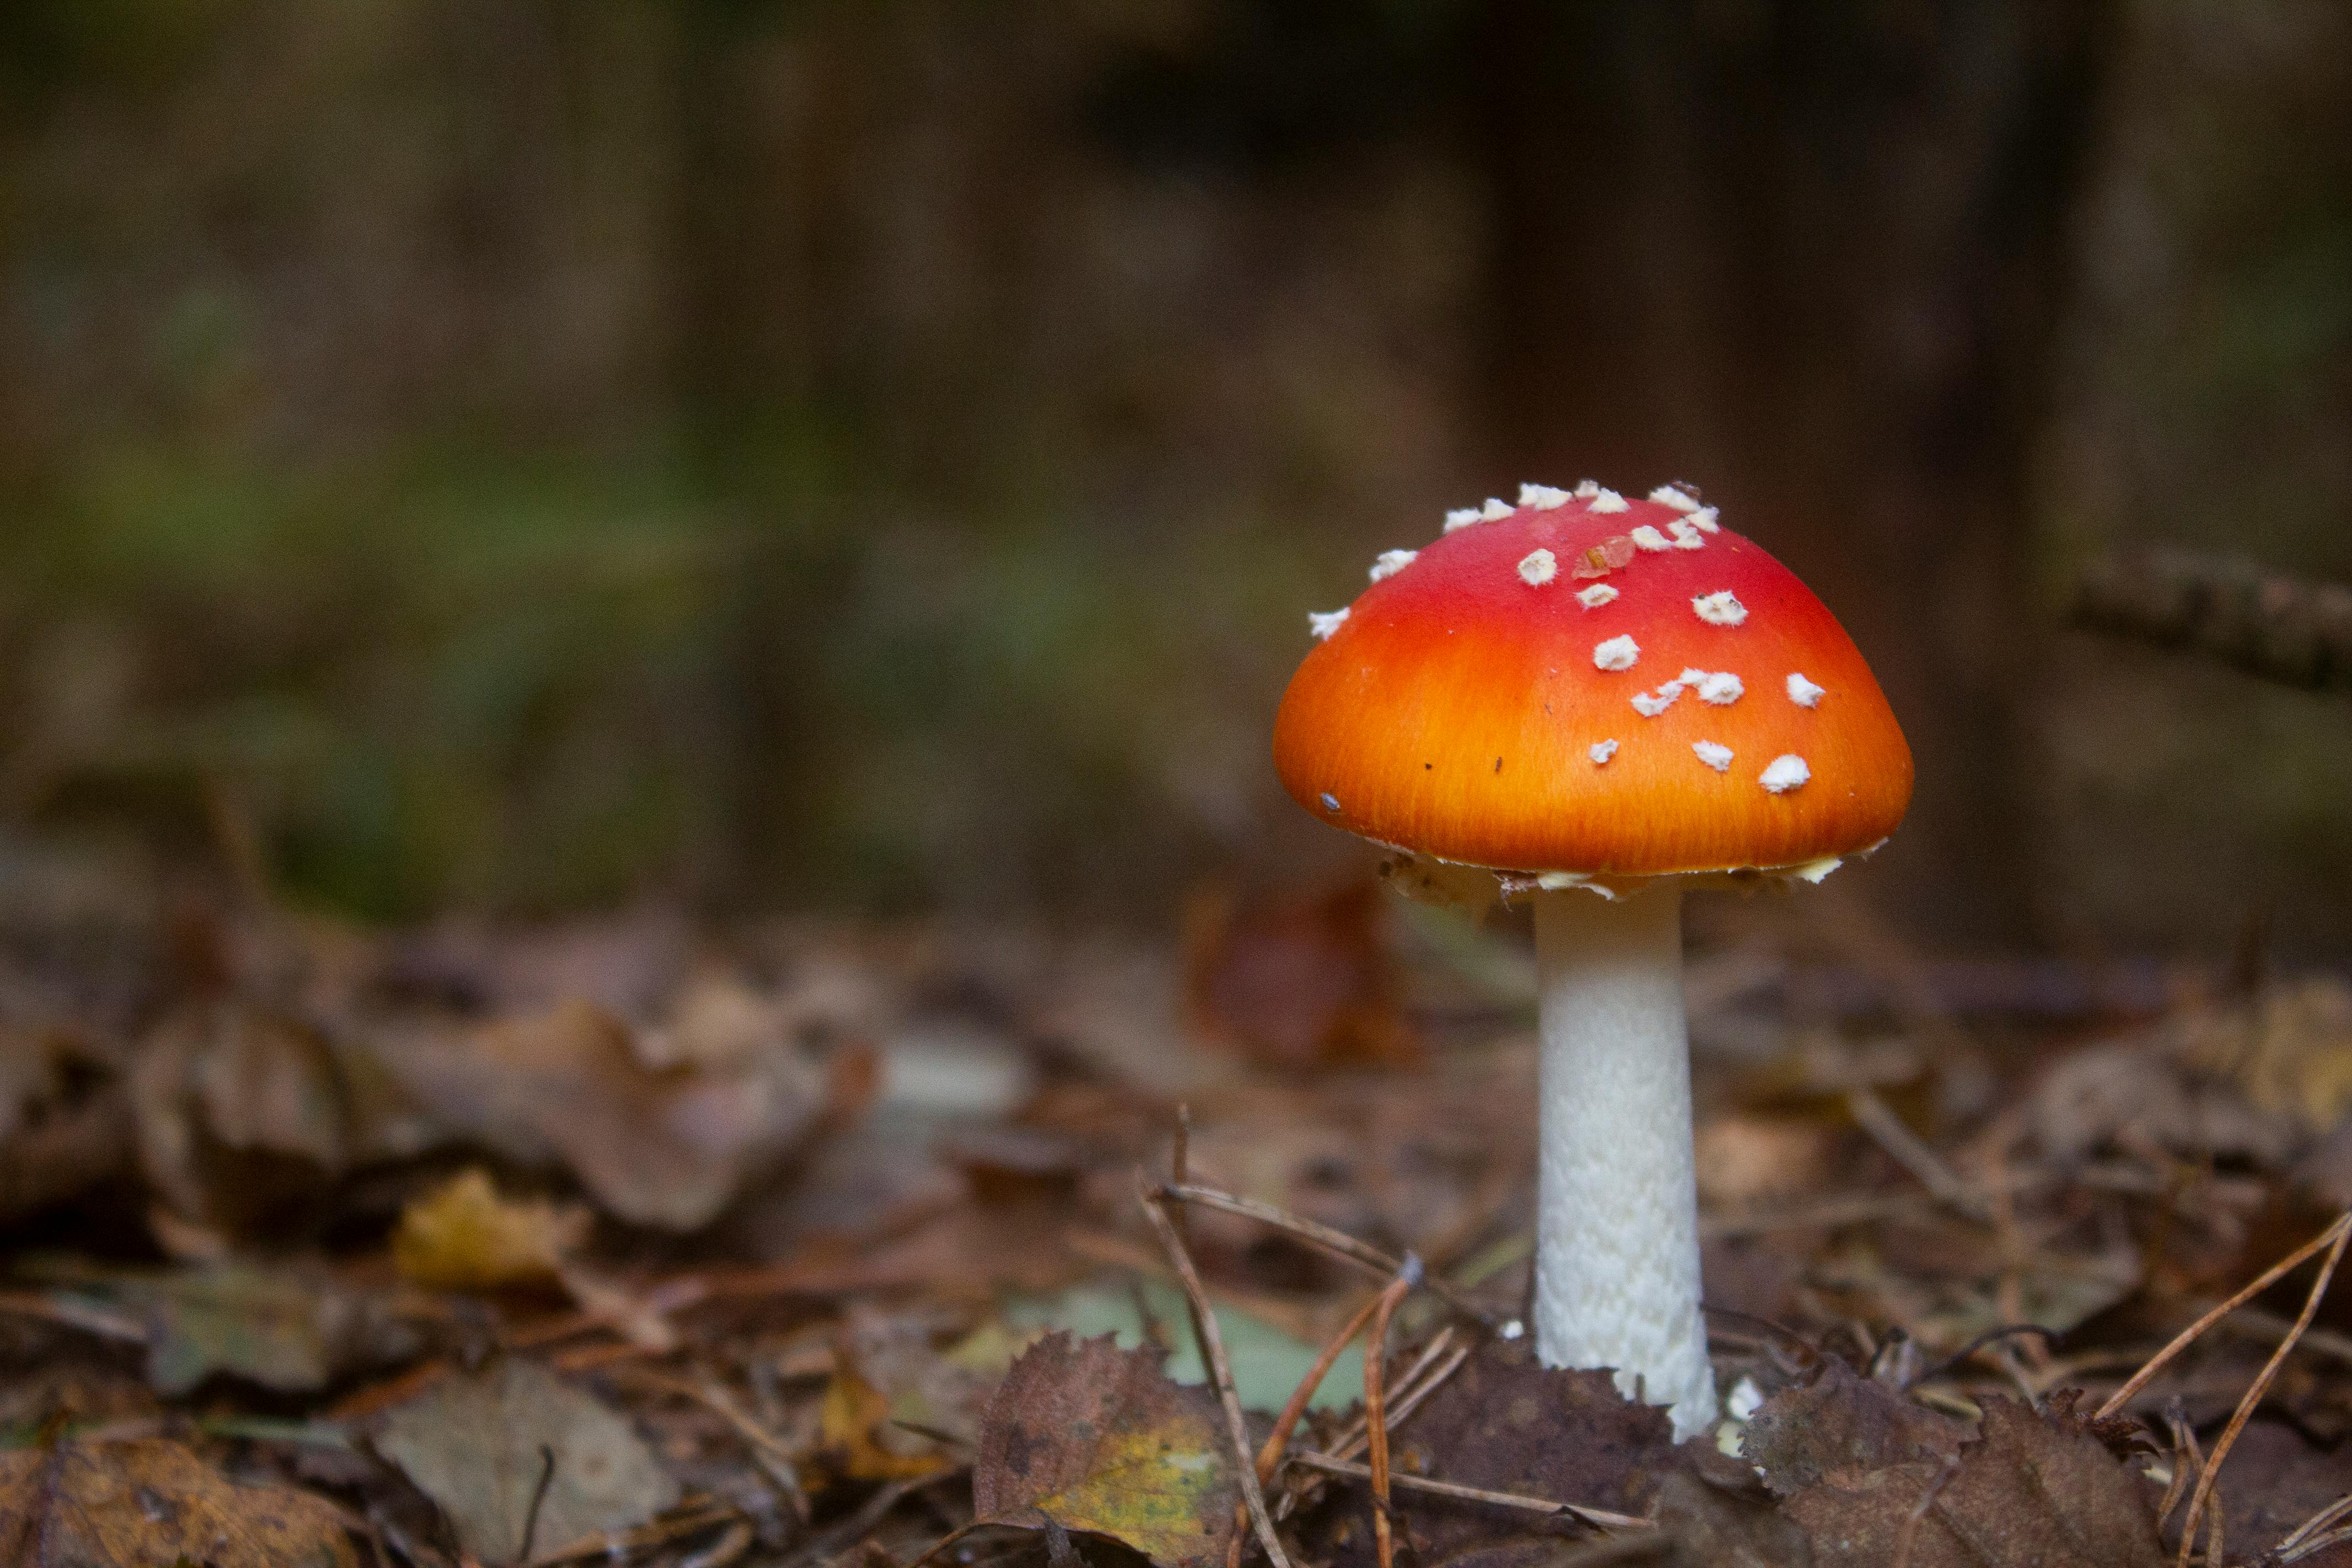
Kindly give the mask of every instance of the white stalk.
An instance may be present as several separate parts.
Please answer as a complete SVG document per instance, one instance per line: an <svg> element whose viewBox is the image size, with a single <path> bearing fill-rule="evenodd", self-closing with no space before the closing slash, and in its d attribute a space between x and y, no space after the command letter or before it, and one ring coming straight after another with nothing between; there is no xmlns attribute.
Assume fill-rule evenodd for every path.
<svg viewBox="0 0 2352 1568"><path fill-rule="evenodd" d="M1613 901L1584 889L1543 890L1535 896L1540 1037L1540 1163L1535 1315L1536 1352L1547 1366L1615 1369L1617 1387L1626 1397L1669 1406L1678 1441L1709 1430L1719 1414L1702 1319L1688 1047L1683 993L1679 890L1668 884Z"/></svg>

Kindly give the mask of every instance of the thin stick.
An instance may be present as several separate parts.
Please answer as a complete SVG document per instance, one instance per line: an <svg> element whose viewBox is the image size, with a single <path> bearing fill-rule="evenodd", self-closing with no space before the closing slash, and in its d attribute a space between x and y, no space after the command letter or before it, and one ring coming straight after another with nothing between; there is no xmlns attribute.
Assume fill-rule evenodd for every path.
<svg viewBox="0 0 2352 1568"><path fill-rule="evenodd" d="M2352 1494L2347 1494L2326 1506L2304 1522L2278 1543L2278 1549L2284 1552L2298 1546L2320 1531L2330 1529L2352 1510Z"/></svg>
<svg viewBox="0 0 2352 1568"><path fill-rule="evenodd" d="M2134 1396L2166 1365L2221 1318L2260 1293L2323 1248L2339 1245L2347 1235L2352 1235L2352 1211L2347 1211L2320 1234L2273 1266L2236 1294L2209 1310L2175 1337L2100 1405L2093 1419L2103 1419L2115 1414Z"/></svg>
<svg viewBox="0 0 2352 1568"><path fill-rule="evenodd" d="M1390 1459L1382 1374L1389 1325L1395 1308L1416 1285L1423 1272L1420 1259L1408 1252L1403 1270L1379 1296L1368 1331L1363 1361L1363 1385L1377 1563L1380 1568L1393 1568L1394 1550L1391 1515Z"/></svg>
<svg viewBox="0 0 2352 1568"><path fill-rule="evenodd" d="M1845 1099L1851 1115L1890 1157L1917 1179L1937 1199L1972 1219L1990 1222L1993 1212L1983 1195L1976 1192L1925 1142L1917 1137L1882 1099L1865 1085L1849 1089Z"/></svg>
<svg viewBox="0 0 2352 1568"><path fill-rule="evenodd" d="M1292 1568L1275 1531L1258 1480L1242 1410L1213 1311L1198 1271L1148 1179L1139 1173L1138 1200L1180 1276L1192 1310L1202 1355L1211 1369L1239 1465L1239 1479L1255 1532L1273 1568Z"/></svg>
<svg viewBox="0 0 2352 1568"><path fill-rule="evenodd" d="M1327 1342L1312 1366L1295 1387L1276 1418L1273 1429L1260 1448L1255 1462L1260 1487L1270 1485L1279 1467L1281 1457L1313 1396L1337 1360L1370 1320L1385 1292L1370 1297L1339 1331ZM1246 1521L1244 1506L1235 1505L1236 1529L1227 1552L1227 1568L1237 1568L1243 1538L1240 1526Z"/></svg>
<svg viewBox="0 0 2352 1568"><path fill-rule="evenodd" d="M1154 1196L1210 1207L1255 1220L1288 1232L1321 1250L1388 1279L1402 1268L1403 1261L1334 1228L1290 1214L1273 1205L1193 1184L1174 1184L1160 1187ZM1501 1323L1490 1310L1476 1305L1438 1276L1431 1275L1424 1281L1426 1287L1458 1312L1494 1330Z"/></svg>
<svg viewBox="0 0 2352 1568"><path fill-rule="evenodd" d="M1917 1503L1909 1512L1900 1531L1893 1568L1909 1568L1917 1534L1925 1520L1933 1510L1943 1489L1958 1473L1960 1464L1959 1457L1956 1455L1947 1460Z"/></svg>
<svg viewBox="0 0 2352 1568"><path fill-rule="evenodd" d="M1591 1507L1469 1487L1400 1472L1391 1472L1391 1482L1396 1488L1543 1515L1572 1518L1596 1528L1609 1530L1651 1530L1654 1521ZM1370 1481L1370 1468L1318 1452L1304 1451L1290 1455L1289 1463L1328 1474Z"/></svg>
<svg viewBox="0 0 2352 1568"><path fill-rule="evenodd" d="M2192 1477L2202 1470L2204 1459L2194 1431L2186 1419L2184 1401L2177 1394L2168 1404L2164 1417L2173 1443L2171 1474L2155 1513L2159 1525L2167 1519L2190 1483Z"/></svg>
<svg viewBox="0 0 2352 1568"><path fill-rule="evenodd" d="M2335 1237L2293 1328L2249 1387L2214 1447L2190 1500L2184 1520L2178 1564L2185 1568L2199 1520L2213 1493L2222 1463L2305 1329L2308 1326L2352 1238L2352 1212L2330 1226ZM2208 1560L2218 1564L2221 1561L2221 1514L2217 1501Z"/></svg>
<svg viewBox="0 0 2352 1568"><path fill-rule="evenodd" d="M1470 1352L1470 1346L1462 1346L1433 1371L1428 1371L1452 1341L1454 1331L1449 1327L1437 1334L1398 1384L1403 1391L1387 1413L1385 1425L1391 1433L1400 1427L1419 1406L1462 1365ZM1349 1460L1362 1453L1367 1443L1367 1426L1360 1415L1349 1426L1330 1457ZM1286 1489L1276 1512L1278 1520L1288 1518L1299 1499L1298 1491Z"/></svg>

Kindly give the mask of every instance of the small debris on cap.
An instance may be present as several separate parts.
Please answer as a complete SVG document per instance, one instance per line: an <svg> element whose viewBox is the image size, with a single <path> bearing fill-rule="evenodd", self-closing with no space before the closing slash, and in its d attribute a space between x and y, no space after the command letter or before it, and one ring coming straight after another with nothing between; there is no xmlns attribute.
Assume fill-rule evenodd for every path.
<svg viewBox="0 0 2352 1568"><path fill-rule="evenodd" d="M1509 516L1517 509L1496 498L1489 498L1481 509L1480 514L1482 521L1495 521Z"/></svg>
<svg viewBox="0 0 2352 1568"><path fill-rule="evenodd" d="M1644 524L1633 529L1629 536L1633 543L1641 550L1654 552L1665 552L1675 547L1656 527Z"/></svg>
<svg viewBox="0 0 2352 1568"><path fill-rule="evenodd" d="M1573 496L1577 499L1589 500L1601 493L1601 488L1595 479L1580 479L1572 491Z"/></svg>
<svg viewBox="0 0 2352 1568"><path fill-rule="evenodd" d="M1712 507L1703 507L1691 513L1688 521L1702 532L1711 533L1719 532L1718 509Z"/></svg>
<svg viewBox="0 0 2352 1568"><path fill-rule="evenodd" d="M1523 507L1538 510L1553 510L1562 507L1571 499L1570 492L1557 488L1523 482L1518 494L1518 504Z"/></svg>
<svg viewBox="0 0 2352 1568"><path fill-rule="evenodd" d="M1381 553L1370 573L1370 582L1378 583L1401 572L1416 559L1418 551L1396 548Z"/></svg>
<svg viewBox="0 0 2352 1568"><path fill-rule="evenodd" d="M1790 752L1775 758L1759 774L1759 783L1767 792L1777 795L1795 790L1810 779L1810 767L1801 756Z"/></svg>
<svg viewBox="0 0 2352 1568"><path fill-rule="evenodd" d="M1588 547L1573 569L1572 574L1580 578L1598 577L1628 564L1636 554L1636 546L1628 535L1614 535L1604 539L1600 543Z"/></svg>
<svg viewBox="0 0 2352 1568"><path fill-rule="evenodd" d="M1449 533L1476 523L1484 520L1482 512L1476 508L1459 508L1447 510L1444 517L1444 532Z"/></svg>
<svg viewBox="0 0 2352 1568"><path fill-rule="evenodd" d="M1824 688L1811 681L1799 672L1790 672L1786 678L1785 686L1788 697L1794 704L1810 709L1817 707L1825 691Z"/></svg>
<svg viewBox="0 0 2352 1568"><path fill-rule="evenodd" d="M1538 873L1534 879L1537 888L1543 890L1560 890L1585 886L1591 881L1590 875L1583 873L1554 870Z"/></svg>
<svg viewBox="0 0 2352 1568"><path fill-rule="evenodd" d="M1697 550L1706 548L1706 540L1696 526L1689 519L1679 519L1669 524L1667 531L1676 548L1685 550Z"/></svg>
<svg viewBox="0 0 2352 1568"><path fill-rule="evenodd" d="M1678 679L1664 682L1653 692L1637 693L1630 700L1633 707L1645 718L1656 717L1671 707L1685 689L1685 681Z"/></svg>
<svg viewBox="0 0 2352 1568"><path fill-rule="evenodd" d="M1593 512L1607 513L1623 512L1629 509L1629 503L1616 491L1603 488L1598 489L1596 494L1591 500L1589 510Z"/></svg>
<svg viewBox="0 0 2352 1568"><path fill-rule="evenodd" d="M1580 604L1587 610L1597 608L1611 603L1619 597L1619 591L1612 585L1596 583L1577 592L1576 596Z"/></svg>
<svg viewBox="0 0 2352 1568"><path fill-rule="evenodd" d="M1744 695L1744 684L1737 674L1730 672L1707 673L1696 685L1696 694L1705 701L1717 705L1729 705Z"/></svg>
<svg viewBox="0 0 2352 1568"><path fill-rule="evenodd" d="M1832 856L1815 860L1799 868L1790 874L1799 879L1817 885L1842 865L1842 858Z"/></svg>
<svg viewBox="0 0 2352 1568"><path fill-rule="evenodd" d="M1328 812L1336 813L1340 810L1340 804L1336 795L1328 792L1320 794L1320 803Z"/></svg>
<svg viewBox="0 0 2352 1568"><path fill-rule="evenodd" d="M1731 591L1726 590L1693 598L1692 606L1701 621L1718 626L1738 626L1747 619L1748 612Z"/></svg>
<svg viewBox="0 0 2352 1568"><path fill-rule="evenodd" d="M1607 764L1619 749L1619 742L1612 738L1595 742L1589 749L1588 755L1594 765L1599 766Z"/></svg>
<svg viewBox="0 0 2352 1568"><path fill-rule="evenodd" d="M1670 483L1653 489L1646 498L1653 502L1665 505L1682 512L1689 513L1698 510L1700 502Z"/></svg>
<svg viewBox="0 0 2352 1568"><path fill-rule="evenodd" d="M1701 762L1713 770L1719 772L1727 772L1735 755L1731 749L1717 742L1703 740L1693 742L1693 751Z"/></svg>
<svg viewBox="0 0 2352 1568"><path fill-rule="evenodd" d="M1352 611L1349 606L1328 613L1308 612L1311 633L1318 641L1327 640L1347 622Z"/></svg>
<svg viewBox="0 0 2352 1568"><path fill-rule="evenodd" d="M1638 645L1631 636L1621 635L1598 643L1593 649L1593 663L1597 668L1609 671L1621 671L1632 668L1638 659L1640 652Z"/></svg>
<svg viewBox="0 0 2352 1568"><path fill-rule="evenodd" d="M1532 586L1538 586L1551 581L1558 573L1557 559L1551 551L1540 548L1531 552L1517 563L1517 571L1521 579Z"/></svg>

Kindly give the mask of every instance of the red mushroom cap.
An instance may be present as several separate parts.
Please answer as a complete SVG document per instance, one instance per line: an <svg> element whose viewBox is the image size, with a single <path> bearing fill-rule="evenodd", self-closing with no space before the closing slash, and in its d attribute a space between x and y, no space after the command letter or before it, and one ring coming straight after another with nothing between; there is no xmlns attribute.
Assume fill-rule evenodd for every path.
<svg viewBox="0 0 2352 1568"><path fill-rule="evenodd" d="M1622 877L1804 866L1875 846L1899 824L1913 789L1913 761L1896 721L1861 654L1829 611L1787 568L1686 500L1621 501L1608 492L1559 503L1559 492L1529 490L1555 502L1461 523L1399 566L1393 552L1341 622L1305 659L1287 689L1275 728L1275 763L1291 796L1324 820L1384 844L1482 868Z"/></svg>

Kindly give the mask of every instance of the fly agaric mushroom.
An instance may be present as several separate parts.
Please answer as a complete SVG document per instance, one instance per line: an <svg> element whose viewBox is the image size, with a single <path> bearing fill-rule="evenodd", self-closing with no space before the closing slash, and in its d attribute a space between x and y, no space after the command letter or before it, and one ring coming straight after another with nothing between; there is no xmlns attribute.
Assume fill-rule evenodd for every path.
<svg viewBox="0 0 2352 1568"><path fill-rule="evenodd" d="M1681 894L1690 887L1821 878L1891 834L1908 805L1914 768L1904 737L1866 664L1836 620L1792 574L1676 486L1632 502L1589 481L1571 493L1529 485L1518 508L1488 508L1382 572L1349 610L1315 619L1319 638L1290 683L1276 721L1274 758L1287 792L1322 819L1404 853L1391 868L1412 892L1475 905L1523 892L1534 905L1539 994L1541 1145L1534 1322L1538 1357L1549 1366L1613 1369L1621 1393L1670 1408L1678 1438L1706 1431L1718 1415L1702 1317L1680 924Z"/></svg>

